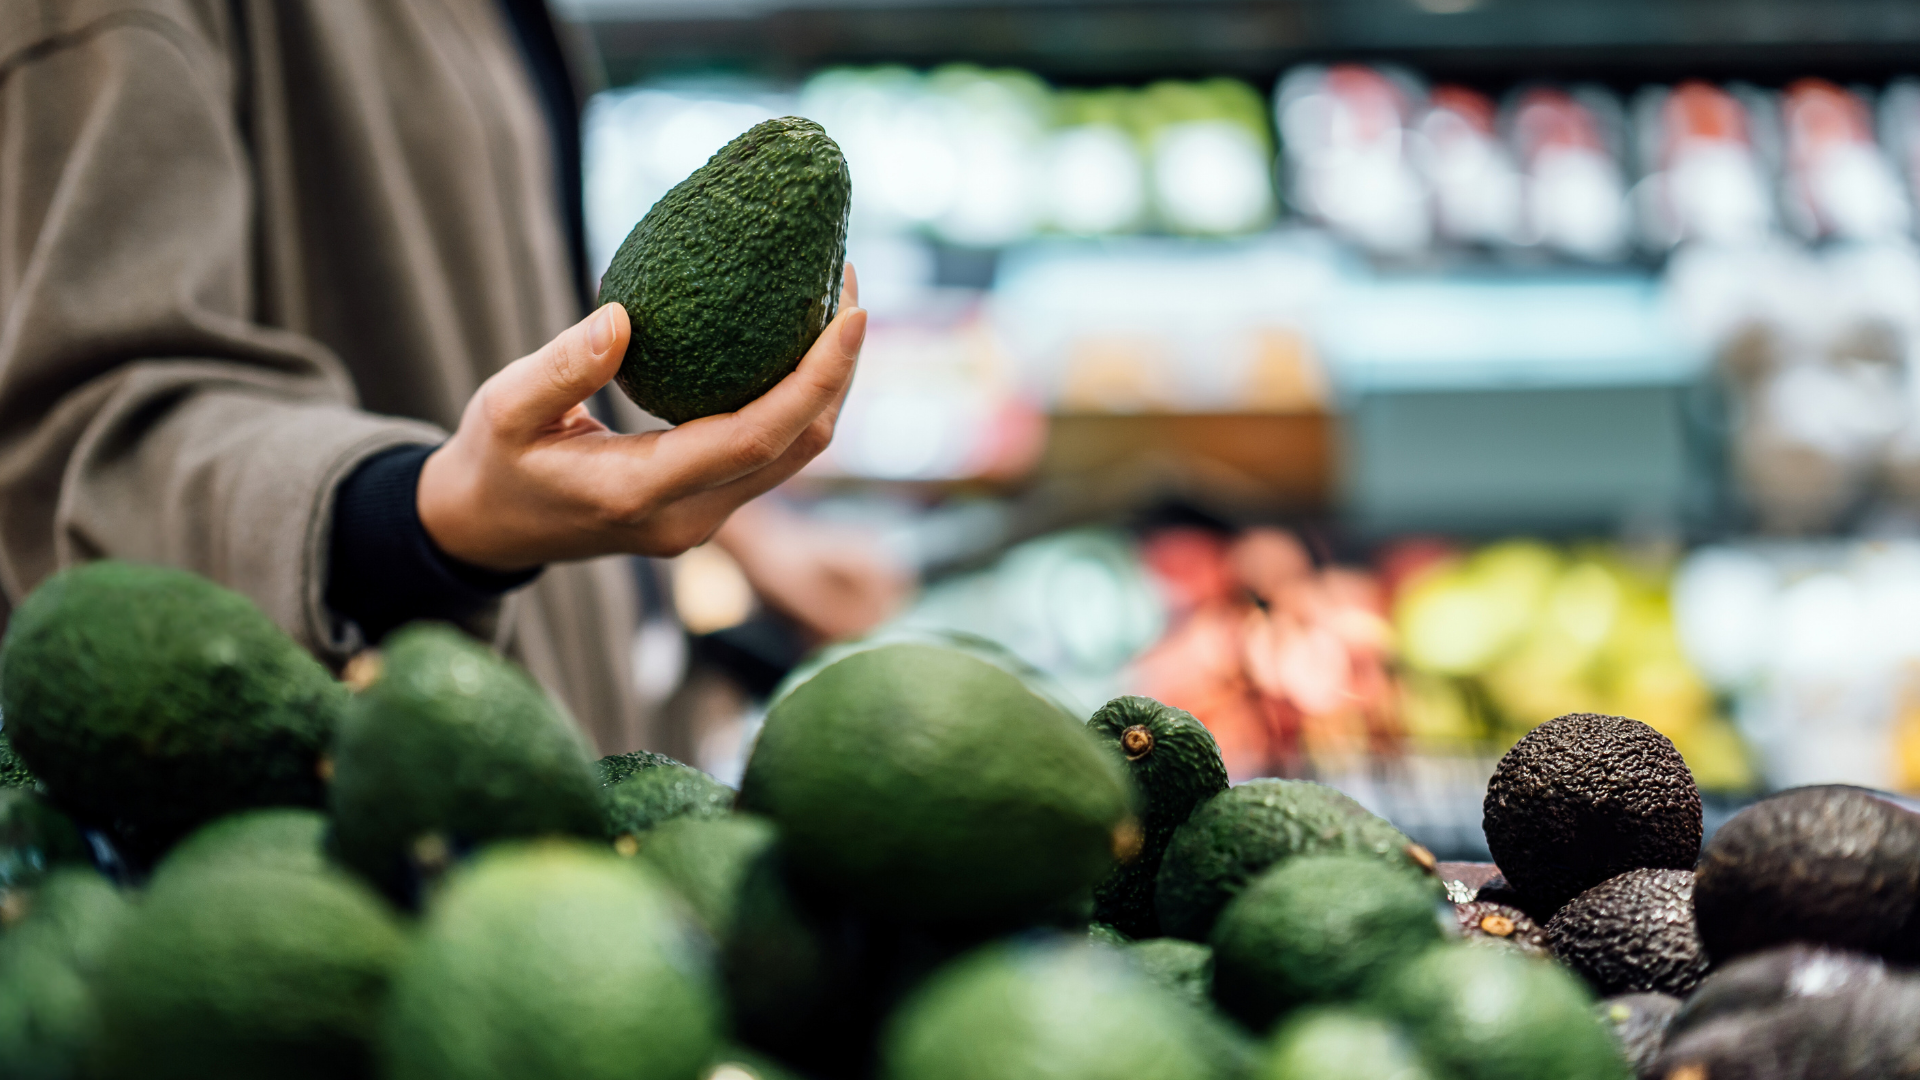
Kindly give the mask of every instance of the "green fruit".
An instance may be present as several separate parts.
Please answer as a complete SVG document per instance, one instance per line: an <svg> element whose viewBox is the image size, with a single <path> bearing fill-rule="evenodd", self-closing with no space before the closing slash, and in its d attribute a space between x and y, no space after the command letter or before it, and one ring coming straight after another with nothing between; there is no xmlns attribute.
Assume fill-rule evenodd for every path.
<svg viewBox="0 0 1920 1080"><path fill-rule="evenodd" d="M1117 947L1128 945L1133 940L1109 924L1093 920L1088 926L1087 939L1092 943Z"/></svg>
<svg viewBox="0 0 1920 1080"><path fill-rule="evenodd" d="M1502 950L1447 943L1432 948L1390 974L1373 997L1373 1003L1413 1032L1424 1056L1436 1066L1464 1080L1624 1080L1631 1075L1610 1031L1594 1014L1594 1001L1577 977L1558 966Z"/></svg>
<svg viewBox="0 0 1920 1080"><path fill-rule="evenodd" d="M396 975L382 1036L384 1076L409 1080L520 1080L524 1078L697 1080L718 1049L719 1010L695 933L682 923L668 889L636 863L580 845L549 842L498 845L455 872L430 907L417 945Z"/></svg>
<svg viewBox="0 0 1920 1080"><path fill-rule="evenodd" d="M15 891L29 889L60 864L89 865L89 849L81 833L69 819L32 791L21 788L0 788L0 923L4 922L7 897Z"/></svg>
<svg viewBox="0 0 1920 1080"><path fill-rule="evenodd" d="M682 763L666 755L642 750L618 755L610 755L600 759L596 767L599 780L602 786L612 785L644 770L673 766L683 767Z"/></svg>
<svg viewBox="0 0 1920 1080"><path fill-rule="evenodd" d="M108 948L98 983L105 1075L146 1080L278 1077L361 1077L372 1072L372 1042L391 973L402 953L405 940L391 913L364 885L342 873L297 871L274 866L211 863L158 878Z"/></svg>
<svg viewBox="0 0 1920 1080"><path fill-rule="evenodd" d="M13 749L11 742L4 734L0 732L0 789L17 788L37 788L41 785L38 780L20 759Z"/></svg>
<svg viewBox="0 0 1920 1080"><path fill-rule="evenodd" d="M1827 786L1787 790L1743 809L1720 828L1700 856L1694 878L1693 905L1702 944L1715 964L1792 942L1824 945L1906 961L1920 959L1920 817L1862 788Z"/></svg>
<svg viewBox="0 0 1920 1080"><path fill-rule="evenodd" d="M1484 798L1484 830L1495 861L1510 884L1533 902L1529 907L1551 912L1581 892L1629 870L1645 868L1691 869L1700 853L1702 807L1694 779L1672 742L1648 725L1628 718L1585 713L1566 715L1540 725L1511 748L1498 763Z"/></svg>
<svg viewBox="0 0 1920 1080"><path fill-rule="evenodd" d="M735 800L735 792L704 772L684 765L672 764L637 771L624 779L603 787L600 792L605 833L610 837L635 836L670 820L682 817L713 818L728 815Z"/></svg>
<svg viewBox="0 0 1920 1080"><path fill-rule="evenodd" d="M101 957L129 909L114 886L89 869L64 868L53 871L21 904L28 912L0 941L0 1075L12 1080L71 1080L82 1075L99 1038L99 1015L89 981L96 976Z"/></svg>
<svg viewBox="0 0 1920 1080"><path fill-rule="evenodd" d="M762 122L734 140L656 203L623 242L601 282L600 303L619 302L628 311L633 333L616 381L646 411L675 424L744 407L789 374L835 314L840 296L851 188L846 163L837 145L811 120L789 117Z"/></svg>
<svg viewBox="0 0 1920 1080"><path fill-rule="evenodd" d="M1319 1007L1294 1014L1273 1033L1264 1059L1255 1074L1256 1080L1443 1080L1423 1059L1409 1036L1399 1026L1381 1018L1345 1007Z"/></svg>
<svg viewBox="0 0 1920 1080"><path fill-rule="evenodd" d="M335 745L331 802L340 857L350 866L397 895L407 892L415 870L494 839L552 834L603 835L594 767L578 731L525 673L451 628L418 624L396 632L383 645L380 674L349 706Z"/></svg>
<svg viewBox="0 0 1920 1080"><path fill-rule="evenodd" d="M1214 967L1213 950L1208 946L1175 938L1155 938L1122 945L1122 952L1146 974L1191 1004L1202 1007L1210 1006Z"/></svg>
<svg viewBox="0 0 1920 1080"><path fill-rule="evenodd" d="M266 805L318 805L324 795L316 767L346 697L345 689L246 598L182 570L107 561L78 566L49 578L14 611L0 658L0 709L15 750L63 804L84 820L115 827L132 855L148 858L197 825L238 809Z"/></svg>
<svg viewBox="0 0 1920 1080"><path fill-rule="evenodd" d="M765 1057L737 1047L728 1046L723 1048L717 1055L711 1068L703 1074L703 1080L802 1080L800 1075Z"/></svg>
<svg viewBox="0 0 1920 1080"><path fill-rule="evenodd" d="M1597 994L1608 996L1635 992L1661 992L1679 997L1689 994L1705 975L1708 964L1695 924L1692 901L1694 874L1689 870L1646 870L1628 872L1583 892L1558 911L1546 928L1552 953L1589 983Z"/></svg>
<svg viewBox="0 0 1920 1080"><path fill-rule="evenodd" d="M1040 917L1088 889L1109 870L1117 840L1135 832L1128 816L1128 792L1118 768L1080 726L1000 669L958 652L917 645L895 645L847 656L795 690L771 712L746 769L740 803L776 822L795 869L867 910L905 921L1007 923Z"/></svg>
<svg viewBox="0 0 1920 1080"><path fill-rule="evenodd" d="M1228 789L1228 779L1218 747L1209 731L1188 713L1145 697L1117 697L1094 713L1087 726L1110 750L1124 760L1139 796L1143 843L1137 856L1114 869L1094 890L1095 917L1134 938L1152 938L1161 932L1154 904L1154 886L1165 851L1176 828L1185 823L1197 805Z"/></svg>
<svg viewBox="0 0 1920 1080"><path fill-rule="evenodd" d="M324 814L299 808L269 808L230 815L200 828L174 847L155 869L155 878L228 866L267 867L297 872L318 873L333 869L326 852L330 823Z"/></svg>
<svg viewBox="0 0 1920 1080"><path fill-rule="evenodd" d="M1205 941L1222 907L1251 880L1274 864L1300 855L1349 853L1370 855L1398 866L1417 866L1428 855L1385 821L1330 787L1305 781L1264 779L1246 782L1205 802L1174 832L1156 881L1155 902L1164 934Z"/></svg>
<svg viewBox="0 0 1920 1080"><path fill-rule="evenodd" d="M1276 865L1247 886L1223 911L1212 932L1215 966L1213 993L1222 1008L1253 1030L1262 1031L1295 1005L1348 999L1389 968L1442 940L1437 905L1441 898L1432 881L1364 855L1301 856Z"/></svg>
<svg viewBox="0 0 1920 1080"><path fill-rule="evenodd" d="M685 900L705 929L717 939L723 940L732 926L734 907L750 864L772 848L777 836L771 823L748 814L708 819L685 817L665 822L646 835L638 856Z"/></svg>
<svg viewBox="0 0 1920 1080"><path fill-rule="evenodd" d="M881 1076L888 1080L1110 1080L1202 1080L1223 1075L1199 1013L1108 949L1064 940L1035 944L1000 943L981 949L939 972L901 1007L883 1035Z"/></svg>

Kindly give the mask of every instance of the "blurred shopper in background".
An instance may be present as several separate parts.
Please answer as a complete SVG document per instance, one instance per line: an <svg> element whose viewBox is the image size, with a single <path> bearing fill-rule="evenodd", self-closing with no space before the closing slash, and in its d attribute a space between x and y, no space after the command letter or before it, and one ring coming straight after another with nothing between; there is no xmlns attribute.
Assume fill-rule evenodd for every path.
<svg viewBox="0 0 1920 1080"><path fill-rule="evenodd" d="M576 94L554 25L540 0L49 0L0 4L0 617L59 567L104 556L184 566L245 593L307 646L335 664L407 619L446 618L499 645L562 700L606 753L649 741L630 671L637 605L628 555L670 555L717 534L768 601L825 635L859 631L885 614L904 584L854 538L813 536L802 519L757 506L728 523L728 515L792 475L827 444L865 331L856 290L796 373L746 410L664 431L644 417L605 387L626 349L627 319L617 305L580 318L594 292L583 271Z"/></svg>

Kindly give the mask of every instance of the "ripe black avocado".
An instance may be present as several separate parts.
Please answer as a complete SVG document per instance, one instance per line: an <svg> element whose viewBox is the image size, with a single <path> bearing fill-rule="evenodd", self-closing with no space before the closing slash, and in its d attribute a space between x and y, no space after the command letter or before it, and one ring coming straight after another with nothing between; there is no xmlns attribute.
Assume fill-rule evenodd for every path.
<svg viewBox="0 0 1920 1080"><path fill-rule="evenodd" d="M1920 920L1920 817L1864 789L1830 786L1789 790L1745 808L1721 827L1703 852L1696 872L1695 907L1702 941L1716 963L1794 940L1902 959L1916 958L1916 920Z"/></svg>
<svg viewBox="0 0 1920 1080"><path fill-rule="evenodd" d="M1483 823L1490 851L1505 877L1520 892L1550 911L1587 889L1627 871L1641 868L1691 869L1700 850L1702 809L1697 787L1682 757L1667 738L1644 723L1623 717L1582 713L1563 716L1540 725L1516 743L1500 760L1485 794Z"/></svg>
<svg viewBox="0 0 1920 1080"><path fill-rule="evenodd" d="M844 156L818 124L800 117L763 121L728 144L650 209L621 245L601 282L600 301L623 304L633 331L616 382L641 407L672 424L739 409L764 393L793 370L838 309L852 186Z"/></svg>
<svg viewBox="0 0 1920 1080"><path fill-rule="evenodd" d="M1597 1005L1596 1013L1612 1031L1624 1056L1639 1077L1654 1077L1649 1069L1664 1043L1668 1029L1681 1002L1673 996L1659 993L1633 993L1606 998Z"/></svg>
<svg viewBox="0 0 1920 1080"><path fill-rule="evenodd" d="M1901 976L1872 987L1851 986L1829 996L1793 998L1769 1009L1731 1014L1685 1032L1670 1028L1668 1042L1646 1075L1667 1079L1746 1080L1913 1080L1920 1077L1920 1043L1913 1034L1920 1026L1920 980Z"/></svg>
<svg viewBox="0 0 1920 1080"><path fill-rule="evenodd" d="M1142 843L1137 856L1119 865L1094 888L1094 918L1135 939L1158 937L1161 928L1154 906L1155 880L1172 833L1187 820L1197 805L1228 788L1228 778L1217 744L1209 731L1190 714L1147 697L1130 696L1113 699L1093 714L1087 726L1100 742L1122 758L1138 792Z"/></svg>
<svg viewBox="0 0 1920 1080"><path fill-rule="evenodd" d="M1707 960L1695 928L1692 905L1693 873L1683 870L1649 869L1627 872L1591 888L1565 905L1546 926L1552 953L1588 981L1598 995L1607 996L1635 992L1656 992L1682 996L1693 990L1706 972Z"/></svg>
<svg viewBox="0 0 1920 1080"><path fill-rule="evenodd" d="M1800 998L1825 997L1858 989L1869 992L1892 977L1885 963L1878 957L1804 944L1793 944L1742 957L1712 971L1687 998L1671 1024L1670 1038L1736 1014L1760 1012Z"/></svg>
<svg viewBox="0 0 1920 1080"><path fill-rule="evenodd" d="M1472 901L1454 904L1455 921L1460 937L1469 943L1492 945L1511 948L1528 956L1543 957L1550 955L1546 930L1520 909L1493 901L1476 899Z"/></svg>

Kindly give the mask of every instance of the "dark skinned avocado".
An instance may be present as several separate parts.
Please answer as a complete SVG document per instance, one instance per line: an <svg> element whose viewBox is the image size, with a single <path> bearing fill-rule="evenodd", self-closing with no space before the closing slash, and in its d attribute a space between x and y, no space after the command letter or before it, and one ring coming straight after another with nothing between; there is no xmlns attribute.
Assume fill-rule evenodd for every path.
<svg viewBox="0 0 1920 1080"><path fill-rule="evenodd" d="M12 1080L69 1080L92 1075L87 1069L89 1054L99 1043L99 1016L92 981L97 977L101 958L130 909L119 890L90 868L62 867L46 877L28 898L15 897L16 920L0 937L0 1075Z"/></svg>
<svg viewBox="0 0 1920 1080"><path fill-rule="evenodd" d="M1462 939L1471 944L1484 944L1511 948L1527 956L1546 957L1550 955L1547 931L1520 909L1492 901L1476 900L1454 904L1456 925Z"/></svg>
<svg viewBox="0 0 1920 1080"><path fill-rule="evenodd" d="M851 187L847 165L839 149L818 124L795 116L762 122L735 139L653 205L620 246L601 282L600 303L619 302L629 315L633 333L616 382L643 409L673 424L742 408L789 374L832 318L840 298Z"/></svg>
<svg viewBox="0 0 1920 1080"><path fill-rule="evenodd" d="M1668 1040L1647 1074L1667 1080L1914 1080L1920 1076L1920 985L1913 977L1896 977L1871 987L1849 986L1827 996L1794 998L1765 1010L1730 1014L1686 1031L1670 1030Z"/></svg>
<svg viewBox="0 0 1920 1080"><path fill-rule="evenodd" d="M1169 844L1156 881L1155 902L1164 935L1206 941L1221 908L1251 880L1279 861L1307 854L1362 853L1405 867L1432 867L1432 856L1382 819L1331 787L1306 781L1258 779L1234 787L1201 804L1177 830Z"/></svg>
<svg viewBox="0 0 1920 1080"><path fill-rule="evenodd" d="M1712 971L1686 1000L1671 1024L1673 1037L1735 1014L1761 1012L1800 998L1830 996L1855 989L1869 992L1892 977L1884 961L1880 957L1803 944L1791 944L1738 958Z"/></svg>
<svg viewBox="0 0 1920 1080"><path fill-rule="evenodd" d="M1563 716L1540 725L1518 742L1499 761L1484 798L1484 831L1496 864L1512 885L1550 911L1591 887L1627 871L1641 868L1691 869L1700 850L1703 808L1691 773L1670 741L1645 723L1622 717L1582 713Z"/></svg>
<svg viewBox="0 0 1920 1080"><path fill-rule="evenodd" d="M1442 896L1436 880L1372 857L1359 855L1296 856L1265 871L1228 903L1213 928L1215 1002L1252 1031L1263 1031L1288 1010L1304 1004L1348 999L1383 972L1443 940L1435 909Z"/></svg>
<svg viewBox="0 0 1920 1080"><path fill-rule="evenodd" d="M1596 1006L1597 1015L1610 1028L1623 1055L1637 1076L1658 1079L1649 1071L1661 1048L1672 1020L1681 1003L1678 998L1662 993L1632 993L1606 998Z"/></svg>
<svg viewBox="0 0 1920 1080"><path fill-rule="evenodd" d="M1482 883L1474 894L1473 900L1495 903L1522 911L1537 924L1543 927L1557 911L1559 904L1547 904L1537 898L1523 894L1510 883L1503 874L1496 872Z"/></svg>
<svg viewBox="0 0 1920 1080"><path fill-rule="evenodd" d="M618 845L625 838L635 837L669 820L681 817L717 818L728 814L734 802L736 792L703 771L675 763L638 771L622 780L603 787L600 792L606 832Z"/></svg>
<svg viewBox="0 0 1920 1080"><path fill-rule="evenodd" d="M1450 943L1436 946L1390 972L1367 998L1372 1006L1407 1026L1435 1071L1460 1080L1626 1080L1631 1074L1609 1030L1593 1011L1594 1000L1578 978L1562 968L1504 950Z"/></svg>
<svg viewBox="0 0 1920 1080"><path fill-rule="evenodd" d="M1210 1004L1213 975L1213 952L1209 946L1176 938L1155 938L1124 944L1121 950L1137 967L1196 1007Z"/></svg>
<svg viewBox="0 0 1920 1080"><path fill-rule="evenodd" d="M1717 963L1795 940L1905 960L1916 958L1915 923L1920 911L1920 818L1861 788L1816 787L1789 790L1743 809L1718 830L1700 858L1695 881L1695 906L1700 934L1709 955Z"/></svg>
<svg viewBox="0 0 1920 1080"><path fill-rule="evenodd" d="M989 945L940 970L904 1003L889 1022L881 1042L882 1076L889 1080L957 1080L974 1077L1045 1077L1051 1080L1213 1080L1221 1075L1219 1054L1200 1014L1107 948L1051 938L1036 942L1005 942Z"/></svg>
<svg viewBox="0 0 1920 1080"><path fill-rule="evenodd" d="M1188 713L1146 697L1130 696L1111 700L1091 717L1087 727L1114 753L1124 759L1139 796L1139 812L1143 841L1138 855L1120 865L1094 889L1094 917L1135 938L1154 938L1161 932L1152 894L1164 853L1175 829L1185 822L1197 805L1228 788L1228 779L1217 744L1205 727Z"/></svg>
<svg viewBox="0 0 1920 1080"><path fill-rule="evenodd" d="M744 772L739 808L773 819L797 871L868 912L907 922L1016 925L1046 916L1087 893L1109 871L1126 840L1139 841L1124 773L1079 723L1033 693L1014 675L959 651L900 643L853 654L822 670L772 708Z"/></svg>
<svg viewBox="0 0 1920 1080"><path fill-rule="evenodd" d="M89 826L112 828L126 853L145 862L197 825L234 810L263 805L319 805L325 793L316 767L346 699L346 689L245 597L183 570L104 560L64 570L43 583L13 612L0 658L0 707L13 748L63 807Z"/></svg>
<svg viewBox="0 0 1920 1080"><path fill-rule="evenodd" d="M1587 890L1564 906L1546 927L1553 954L1587 981L1602 997L1637 992L1660 992L1681 997L1693 991L1709 966L1695 926L1693 912L1693 872L1684 870L1640 870L1628 872Z"/></svg>
<svg viewBox="0 0 1920 1080"><path fill-rule="evenodd" d="M493 839L563 834L600 838L604 832L593 762L578 731L526 673L447 625L417 624L396 632L383 643L377 676L354 697L334 745L331 802L339 857L396 898L411 900L422 875L437 872L450 859Z"/></svg>
<svg viewBox="0 0 1920 1080"><path fill-rule="evenodd" d="M641 771L666 767L687 767L668 755L642 750L601 758L596 767L600 783L604 786L615 784Z"/></svg>
<svg viewBox="0 0 1920 1080"><path fill-rule="evenodd" d="M1334 1006L1304 1009L1290 1017L1273 1034L1258 1076L1263 1080L1442 1080L1442 1076L1427 1065L1408 1033L1387 1019L1347 1007Z"/></svg>

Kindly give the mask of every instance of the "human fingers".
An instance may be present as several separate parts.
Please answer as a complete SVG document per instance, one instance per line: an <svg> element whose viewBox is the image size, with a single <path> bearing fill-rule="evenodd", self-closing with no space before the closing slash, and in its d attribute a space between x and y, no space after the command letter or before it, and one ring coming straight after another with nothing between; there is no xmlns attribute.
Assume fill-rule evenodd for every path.
<svg viewBox="0 0 1920 1080"><path fill-rule="evenodd" d="M625 354L631 329L625 308L610 302L551 340L539 350L511 364L492 377L482 389L488 419L497 432L507 436L530 437L560 420L614 377Z"/></svg>
<svg viewBox="0 0 1920 1080"><path fill-rule="evenodd" d="M841 303L843 308L859 308L859 287L858 280L854 265L849 261L844 264L843 289Z"/></svg>

